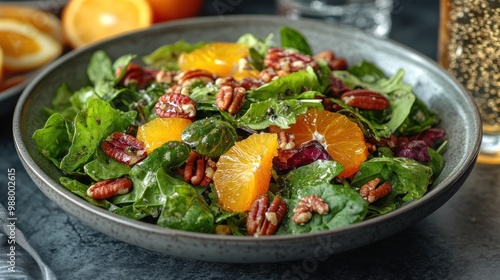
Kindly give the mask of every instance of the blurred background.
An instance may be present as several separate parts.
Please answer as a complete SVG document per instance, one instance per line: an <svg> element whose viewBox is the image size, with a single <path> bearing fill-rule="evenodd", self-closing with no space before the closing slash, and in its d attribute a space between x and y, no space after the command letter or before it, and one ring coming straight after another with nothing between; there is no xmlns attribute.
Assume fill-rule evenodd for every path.
<svg viewBox="0 0 500 280"><path fill-rule="evenodd" d="M392 20L392 27L388 37L391 39L410 47L433 59L436 59L437 53L438 28L439 20L439 1L433 0L421 0L417 1L411 0L394 0L391 14ZM219 0L206 0L203 5L200 15L205 16L219 16L239 14L277 14L277 6L275 1L263 0L239 0L235 1ZM236 2L240 4L232 6L220 5L224 3L228 4L230 2ZM227 10L221 14L221 10L218 7L226 8Z"/></svg>

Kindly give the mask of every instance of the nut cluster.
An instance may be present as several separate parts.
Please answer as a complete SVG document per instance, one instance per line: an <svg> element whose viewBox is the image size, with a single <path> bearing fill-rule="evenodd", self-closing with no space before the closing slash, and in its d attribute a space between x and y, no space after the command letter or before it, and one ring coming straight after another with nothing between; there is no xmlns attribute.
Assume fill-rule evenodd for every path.
<svg viewBox="0 0 500 280"><path fill-rule="evenodd" d="M284 200L277 196L273 200L270 205L267 194L262 194L255 200L250 209L248 214L246 226L247 232L248 234L256 237L261 236L270 235L274 234L278 227L281 222L285 216L287 210L287 206Z"/></svg>
<svg viewBox="0 0 500 280"><path fill-rule="evenodd" d="M317 61L312 57L298 52L294 50L285 49L281 48L270 48L264 60L264 66L273 68L276 71L283 71L287 73L297 72L298 71L303 70L310 66L315 69L318 65Z"/></svg>
<svg viewBox="0 0 500 280"><path fill-rule="evenodd" d="M296 146L295 139L295 135L287 132L285 131L280 131L278 134L279 149L283 150L287 150L294 149Z"/></svg>
<svg viewBox="0 0 500 280"><path fill-rule="evenodd" d="M346 70L348 67L347 61L343 58L337 58L334 52L330 50L326 50L314 55L314 59L317 60L324 60L328 65L331 70Z"/></svg>
<svg viewBox="0 0 500 280"><path fill-rule="evenodd" d="M216 96L216 105L221 111L226 111L231 114L236 114L240 110L243 105L245 101L245 96L246 92L245 88L237 86L238 87L228 86L221 86Z"/></svg>
<svg viewBox="0 0 500 280"><path fill-rule="evenodd" d="M302 225L308 222L312 217L313 213L317 213L321 215L326 215L329 211L329 207L327 203L320 197L316 195L304 196L306 197L301 198L297 206L293 210L292 221L296 223Z"/></svg>
<svg viewBox="0 0 500 280"><path fill-rule="evenodd" d="M264 83L261 79L260 79L248 77L240 81L238 81L232 77L222 77L224 78L219 78L215 81L215 85L220 87L225 86L230 86L234 88L237 87L243 87L246 91L250 90L255 89L265 84Z"/></svg>
<svg viewBox="0 0 500 280"><path fill-rule="evenodd" d="M392 192L392 188L389 182L387 181L379 185L380 181L380 178L376 178L374 179L369 181L362 186L359 191L360 194L366 202L370 204L386 196Z"/></svg>
<svg viewBox="0 0 500 280"><path fill-rule="evenodd" d="M216 164L210 157L202 156L193 151L191 151L183 169L179 170L183 175L184 181L189 183L193 185L198 185L204 187L208 186L212 180L214 174L216 170Z"/></svg>
<svg viewBox="0 0 500 280"><path fill-rule="evenodd" d="M166 83L168 84L173 82L174 72L167 71L150 68L141 66L135 63L129 63L123 74L123 67L118 67L115 72L115 77L120 78L121 76L120 83L123 86L127 86L135 84L141 89L146 87L149 83L154 82Z"/></svg>

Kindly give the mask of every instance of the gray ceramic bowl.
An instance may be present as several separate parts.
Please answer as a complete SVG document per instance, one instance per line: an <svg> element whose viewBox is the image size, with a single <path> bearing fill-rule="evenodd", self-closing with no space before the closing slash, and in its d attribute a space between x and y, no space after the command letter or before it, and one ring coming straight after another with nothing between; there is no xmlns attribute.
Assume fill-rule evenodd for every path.
<svg viewBox="0 0 500 280"><path fill-rule="evenodd" d="M226 16L222 18L202 18L180 21L158 26L136 33L130 34L69 53L44 70L23 92L17 105L14 118L14 135L17 151L28 173L44 194L66 211L91 227L120 240L155 251L178 256L211 261L234 262L273 262L313 257L317 259L376 241L402 230L433 212L446 202L461 186L471 171L478 153L481 134L479 116L473 101L463 89L431 60L405 47L390 41L373 38L353 29L312 21L290 21L282 18L263 16ZM125 218L93 206L68 191L57 182L62 173L39 153L31 136L36 129L42 127L46 119L41 109L48 106L58 85L65 81L75 89L87 83L85 71L90 55L98 49L105 49L114 59L123 54L134 53L141 55L148 54L160 46L183 39L193 42L202 41L233 41L248 31L265 38L271 32L279 35L279 28L285 25L292 26L302 31L310 41L314 50L333 49L341 56L346 57L351 64L359 62L363 59L374 62L390 76L400 68L406 69L406 82L414 86L414 91L430 108L442 117L441 127L449 134L449 148L445 154L446 166L442 174L423 198L388 214L344 228L297 236L273 236L262 238L210 235L173 230Z"/></svg>

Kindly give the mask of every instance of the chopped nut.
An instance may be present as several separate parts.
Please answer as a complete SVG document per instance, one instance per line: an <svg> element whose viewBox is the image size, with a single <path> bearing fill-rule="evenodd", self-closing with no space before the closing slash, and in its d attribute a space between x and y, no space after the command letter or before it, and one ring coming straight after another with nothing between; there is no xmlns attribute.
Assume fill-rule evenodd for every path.
<svg viewBox="0 0 500 280"><path fill-rule="evenodd" d="M232 235L232 231L230 227L227 225L217 225L215 229L215 233L221 235Z"/></svg>
<svg viewBox="0 0 500 280"><path fill-rule="evenodd" d="M387 181L382 184L379 187L378 185L380 182L380 178L376 178L374 179L369 181L362 186L359 191L360 194L367 203L371 204L379 199L384 197L388 195L388 194L392 192L392 188L389 182Z"/></svg>
<svg viewBox="0 0 500 280"><path fill-rule="evenodd" d="M291 219L296 223L301 225L306 223L313 217L313 213L317 213L321 215L326 215L329 211L329 207L327 203L320 197L316 195L304 196L306 197L301 198L297 206L293 210L294 214Z"/></svg>

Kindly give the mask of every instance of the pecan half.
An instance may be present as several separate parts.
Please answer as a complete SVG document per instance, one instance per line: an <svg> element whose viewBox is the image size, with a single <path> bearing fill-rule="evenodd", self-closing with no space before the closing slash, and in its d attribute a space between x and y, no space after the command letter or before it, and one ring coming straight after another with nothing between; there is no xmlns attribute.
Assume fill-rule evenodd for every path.
<svg viewBox="0 0 500 280"><path fill-rule="evenodd" d="M146 80L143 69L140 65L133 63L129 63L124 71L123 67L118 67L115 72L115 77L122 77L120 81L120 85L127 86L131 84L137 84L140 88L144 88L145 85L147 81ZM122 72L125 71L125 73Z"/></svg>
<svg viewBox="0 0 500 280"><path fill-rule="evenodd" d="M180 118L193 119L196 115L196 103L189 96L179 93L166 93L159 98L157 103L154 108L158 116L164 118Z"/></svg>
<svg viewBox="0 0 500 280"><path fill-rule="evenodd" d="M271 67L268 67L260 71L258 76L260 80L261 80L265 83L268 83L280 77L280 76L276 71L276 70ZM286 75L287 73L280 71L280 72L282 75Z"/></svg>
<svg viewBox="0 0 500 280"><path fill-rule="evenodd" d="M329 66L333 71L333 66L332 64L334 60L335 62L336 57L335 53L331 50L325 50L313 56L314 59L317 60L324 60Z"/></svg>
<svg viewBox="0 0 500 280"><path fill-rule="evenodd" d="M179 73L176 77L175 75L174 80L176 80L178 85L184 86L188 86L195 82L201 82L205 85L209 83L214 83L217 78L217 76L205 70L197 69L192 69L194 70L189 70Z"/></svg>
<svg viewBox="0 0 500 280"><path fill-rule="evenodd" d="M326 50L314 55L314 59L317 60L324 60L327 64L331 70L344 70L348 69L348 64L346 59L342 58L337 58L335 53L330 50Z"/></svg>
<svg viewBox="0 0 500 280"><path fill-rule="evenodd" d="M130 166L134 165L145 158L147 154L144 144L133 136L125 133L120 132L116 132L112 134L101 143L101 148L105 154L114 159L122 163L126 164Z"/></svg>
<svg viewBox="0 0 500 280"><path fill-rule="evenodd" d="M339 98L346 92L350 91L352 89L344 83L341 79L336 77L332 75L330 75L329 79L327 95L332 97Z"/></svg>
<svg viewBox="0 0 500 280"><path fill-rule="evenodd" d="M245 88L247 91L250 90L255 89L265 84L262 80L256 78L248 77L246 78L242 78L244 79L240 81L241 87Z"/></svg>
<svg viewBox="0 0 500 280"><path fill-rule="evenodd" d="M202 156L193 151L191 151L184 168L180 170L183 175L184 181L193 185L198 185L204 187L208 186L212 180L214 174L216 170L216 164L210 157Z"/></svg>
<svg viewBox="0 0 500 280"><path fill-rule="evenodd" d="M279 149L284 150L294 149L296 145L295 140L295 135L287 132L285 131L280 131L278 134Z"/></svg>
<svg viewBox="0 0 500 280"><path fill-rule="evenodd" d="M152 82L167 83L172 83L174 74L174 72L165 71L152 68L148 67L143 67L138 64L134 63L129 63L126 69L124 71L123 67L118 67L115 72L115 77L121 77L120 82L121 86L128 86L132 84L136 84L140 88L145 88L148 84ZM125 73L122 72L125 71Z"/></svg>
<svg viewBox="0 0 500 280"><path fill-rule="evenodd" d="M332 63L332 70L347 70L348 68L348 64L346 59L342 58L336 58Z"/></svg>
<svg viewBox="0 0 500 280"><path fill-rule="evenodd" d="M255 200L250 209L248 214L246 226L248 234L256 237L261 236L274 234L274 233L285 216L287 210L287 206L285 202L279 197L274 198L269 206L269 200L267 194L262 194Z"/></svg>
<svg viewBox="0 0 500 280"><path fill-rule="evenodd" d="M327 203L320 197L316 195L305 196L305 197L301 198L297 206L293 209L293 213L292 219L295 223L303 225L309 221L313 217L313 213L317 213L321 215L326 215L329 211L329 207Z"/></svg>
<svg viewBox="0 0 500 280"><path fill-rule="evenodd" d="M247 233L250 235L255 235L258 231L264 219L269 204L269 200L267 194L262 194L254 201L249 211L246 224Z"/></svg>
<svg viewBox="0 0 500 280"><path fill-rule="evenodd" d="M239 87L243 87L246 91L257 88L263 85L264 83L262 80L254 78L244 78L243 80L239 81L235 79L232 77L222 77L224 78L219 78L215 81L215 85L219 86L220 87L224 86Z"/></svg>
<svg viewBox="0 0 500 280"><path fill-rule="evenodd" d="M159 83L164 83L168 84L172 83L175 75L175 72L171 71L159 70L155 70L150 74L155 77L155 81Z"/></svg>
<svg viewBox="0 0 500 280"><path fill-rule="evenodd" d="M86 193L90 197L97 200L109 198L118 195L125 194L129 192L132 186L132 181L128 178L119 178L117 179L110 179L102 181L97 182L88 188Z"/></svg>
<svg viewBox="0 0 500 280"><path fill-rule="evenodd" d="M390 101L383 95L377 92L369 90L363 89L354 89L356 90L347 91L341 95L341 100L348 105L357 108L367 110L383 110L387 109L390 105Z"/></svg>
<svg viewBox="0 0 500 280"><path fill-rule="evenodd" d="M216 96L216 105L220 110L225 111L231 114L236 114L241 108L245 102L245 98L246 90L242 87L222 86Z"/></svg>
<svg viewBox="0 0 500 280"><path fill-rule="evenodd" d="M294 50L279 48L270 48L264 60L264 65L267 67L271 67L277 71L283 71L289 73L295 72L306 69L309 65L310 66L315 69L318 67L318 63L311 56L300 53Z"/></svg>
<svg viewBox="0 0 500 280"><path fill-rule="evenodd" d="M392 188L389 182L387 181L380 185L379 186L380 180L380 178L376 178L374 179L369 181L362 186L359 191L360 194L367 203L371 204L379 199L384 197L391 193L392 192Z"/></svg>
<svg viewBox="0 0 500 280"><path fill-rule="evenodd" d="M274 234L285 215L287 210L287 206L285 202L279 197L275 197L271 203L268 209L265 214L265 218L260 229L259 235L263 236L264 235L270 235Z"/></svg>

